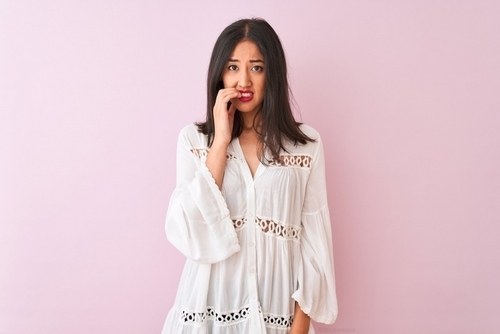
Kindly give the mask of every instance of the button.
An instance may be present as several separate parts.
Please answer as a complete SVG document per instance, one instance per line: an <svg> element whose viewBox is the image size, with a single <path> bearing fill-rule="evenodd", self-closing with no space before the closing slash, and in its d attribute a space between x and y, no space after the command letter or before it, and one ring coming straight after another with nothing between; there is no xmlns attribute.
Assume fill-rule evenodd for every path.
<svg viewBox="0 0 500 334"><path fill-rule="evenodd" d="M256 267L252 266L249 268L249 272L253 274L254 272L255 274L255 268Z"/></svg>
<svg viewBox="0 0 500 334"><path fill-rule="evenodd" d="M253 248L255 245L256 244L252 241L249 242L249 247Z"/></svg>

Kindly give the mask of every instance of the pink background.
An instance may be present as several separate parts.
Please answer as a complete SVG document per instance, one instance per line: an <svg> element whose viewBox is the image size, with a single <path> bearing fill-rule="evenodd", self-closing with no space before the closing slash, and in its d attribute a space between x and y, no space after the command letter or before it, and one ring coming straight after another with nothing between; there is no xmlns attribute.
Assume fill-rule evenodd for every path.
<svg viewBox="0 0 500 334"><path fill-rule="evenodd" d="M323 135L327 152L329 197L332 214L340 316L335 326L321 326L317 332L377 334L396 333L500 333L500 261L498 239L500 232L500 6L497 1L267 1L39 0L2 0L0 6L0 334L57 333L159 333L175 292L184 258L165 239L163 221L174 182L175 141L180 127L204 117L206 68L213 43L222 29L238 17L263 16L275 27L287 51L291 81L302 120L317 128Z"/></svg>

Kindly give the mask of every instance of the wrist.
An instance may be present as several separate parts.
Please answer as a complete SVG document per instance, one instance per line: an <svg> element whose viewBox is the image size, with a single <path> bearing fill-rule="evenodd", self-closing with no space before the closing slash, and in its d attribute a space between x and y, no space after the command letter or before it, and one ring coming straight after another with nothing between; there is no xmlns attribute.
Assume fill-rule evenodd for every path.
<svg viewBox="0 0 500 334"><path fill-rule="evenodd" d="M222 151L222 150L226 151L228 146L231 141L231 139L224 139L220 137L214 137L213 141L210 147L211 150L218 150Z"/></svg>

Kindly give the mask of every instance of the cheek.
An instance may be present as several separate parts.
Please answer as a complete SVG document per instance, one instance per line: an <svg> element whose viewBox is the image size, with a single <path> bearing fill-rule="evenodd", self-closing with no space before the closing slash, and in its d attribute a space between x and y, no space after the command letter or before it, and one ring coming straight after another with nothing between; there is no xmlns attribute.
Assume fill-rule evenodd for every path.
<svg viewBox="0 0 500 334"><path fill-rule="evenodd" d="M259 83L259 89L262 95L263 93L264 95L266 88L265 81L263 80L262 79Z"/></svg>
<svg viewBox="0 0 500 334"><path fill-rule="evenodd" d="M222 80L224 88L228 88L235 87L236 83L235 84L234 79L226 75L222 77Z"/></svg>

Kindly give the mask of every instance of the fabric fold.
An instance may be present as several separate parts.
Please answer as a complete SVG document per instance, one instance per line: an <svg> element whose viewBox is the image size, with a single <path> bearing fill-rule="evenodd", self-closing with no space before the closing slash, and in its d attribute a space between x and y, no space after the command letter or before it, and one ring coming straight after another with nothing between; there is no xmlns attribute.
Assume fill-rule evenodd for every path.
<svg viewBox="0 0 500 334"><path fill-rule="evenodd" d="M297 290L292 294L292 298L296 300L303 311L316 321L327 324L335 322L338 312L333 261L333 250L330 218L327 198L325 164L323 145L318 135L316 149L313 157L311 171L307 182L305 198L301 216L301 233L299 266L297 276Z"/></svg>
<svg viewBox="0 0 500 334"><path fill-rule="evenodd" d="M170 200L165 225L168 240L189 259L202 263L215 263L226 259L240 250L238 239L229 215L229 211L222 195L203 159L198 159L190 150L191 144L185 128L180 132L177 149L177 184Z"/></svg>
<svg viewBox="0 0 500 334"><path fill-rule="evenodd" d="M311 317L314 321L327 324L334 323L337 317L338 310L333 265L331 232L328 207L326 206L314 214L307 214L302 216L303 226L301 237L301 255L299 260L298 277L298 289L292 294L292 298L298 302L302 310Z"/></svg>

